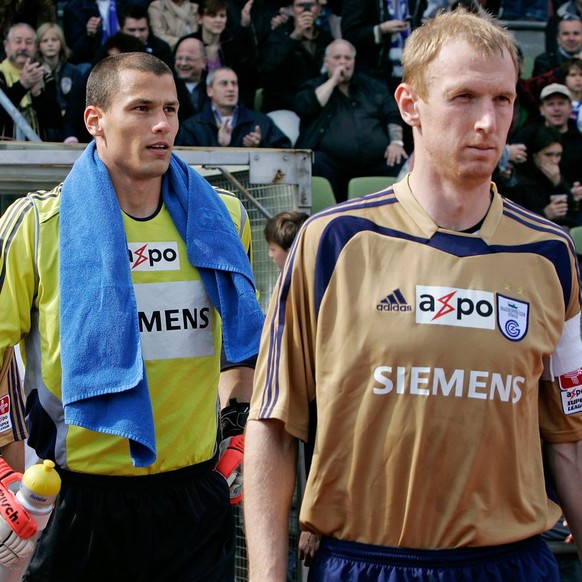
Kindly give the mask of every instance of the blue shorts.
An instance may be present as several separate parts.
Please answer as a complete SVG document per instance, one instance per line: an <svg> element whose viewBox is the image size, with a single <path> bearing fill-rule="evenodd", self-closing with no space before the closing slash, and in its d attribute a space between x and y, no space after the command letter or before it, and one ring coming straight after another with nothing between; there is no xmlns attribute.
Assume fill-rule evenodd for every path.
<svg viewBox="0 0 582 582"><path fill-rule="evenodd" d="M500 546L443 550L421 550L370 545L327 538L322 539L309 573L308 582L338 581L345 582L493 582L559 582L558 566L552 554L540 535L526 540Z"/></svg>

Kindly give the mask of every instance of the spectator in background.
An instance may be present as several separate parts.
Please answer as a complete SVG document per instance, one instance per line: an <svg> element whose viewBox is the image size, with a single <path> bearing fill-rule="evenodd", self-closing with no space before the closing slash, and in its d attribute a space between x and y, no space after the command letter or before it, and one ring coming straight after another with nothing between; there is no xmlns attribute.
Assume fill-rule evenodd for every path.
<svg viewBox="0 0 582 582"><path fill-rule="evenodd" d="M207 60L205 47L201 40L192 36L181 37L176 45L174 53L174 67L177 90L180 107L178 112L181 123L188 118L201 112L208 99L206 88Z"/></svg>
<svg viewBox="0 0 582 582"><path fill-rule="evenodd" d="M560 162L563 150L561 133L553 126L538 126L526 143L528 154L527 162L516 166L514 172L515 184L511 187L506 188L501 192L508 197L526 208L559 224L568 227L581 225L574 206L577 201L571 193L571 186L564 180L560 168Z"/></svg>
<svg viewBox="0 0 582 582"><path fill-rule="evenodd" d="M108 38L119 30L118 14L122 11L127 3L126 0L99 0L70 0L64 5L63 16L63 27L66 40L71 52L70 61L81 66L84 71L88 70L93 62L98 49Z"/></svg>
<svg viewBox="0 0 582 582"><path fill-rule="evenodd" d="M135 37L141 41L145 46L147 52L155 56L173 68L173 59L172 50L167 42L156 36L151 31L148 11L145 6L137 4L130 4L121 11L119 18L120 31L124 33Z"/></svg>
<svg viewBox="0 0 582 582"><path fill-rule="evenodd" d="M265 239L268 245L268 255L280 271L282 269L292 244L303 223L309 218L308 214L298 211L285 211L279 213L267 220L264 230Z"/></svg>
<svg viewBox="0 0 582 582"><path fill-rule="evenodd" d="M258 53L255 33L251 20L250 12L253 4L253 0L248 0L242 9L239 24L228 23L227 11L228 7L228 0L201 0L198 6L198 13L199 29L193 36L200 39L205 45L207 60L207 67L209 72L220 67L231 67L237 75L239 81L240 99L248 108L253 108L256 89L258 85Z"/></svg>
<svg viewBox="0 0 582 582"><path fill-rule="evenodd" d="M318 0L294 0L288 9L289 15L286 21L275 28L268 36L264 49L261 54L260 65L262 84L262 112L278 110L293 110L295 97L303 83L320 74L326 47L333 41L332 35L321 28L318 23L321 7Z"/></svg>
<svg viewBox="0 0 582 582"><path fill-rule="evenodd" d="M563 82L563 76L561 66L535 76L530 76L524 79L524 58L521 49L517 46L520 68L520 74L517 85L517 98L514 103L515 113L510 134L512 133L519 127L539 121L540 117L539 105L540 103L540 94L543 88L550 84Z"/></svg>
<svg viewBox="0 0 582 582"><path fill-rule="evenodd" d="M239 100L238 76L231 68L222 67L209 72L206 81L209 100L201 113L190 118L181 125L175 145L216 147L291 148L291 141L275 124L269 117L246 107Z"/></svg>
<svg viewBox="0 0 582 582"><path fill-rule="evenodd" d="M251 12L252 21L257 39L257 44L259 53L261 56L268 37L273 30L288 19L289 5L292 0L263 0L253 5ZM238 0L235 2L230 0L228 11L229 18L234 24L240 17L240 3L244 4L244 0ZM238 15L234 14L238 11Z"/></svg>
<svg viewBox="0 0 582 582"><path fill-rule="evenodd" d="M578 58L574 58L566 61L562 66L562 72L564 79L564 83L569 90L572 97L572 109L571 118L576 122L577 128L582 133L582 116L581 112L582 90L582 59Z"/></svg>
<svg viewBox="0 0 582 582"><path fill-rule="evenodd" d="M362 73L354 73L356 50L347 40L334 40L326 49L324 61L325 73L305 84L295 99L295 110L301 119L300 134L295 147L314 150L313 175L326 177L330 181L337 200L345 200L347 196L347 186L350 179L357 176L376 175L397 176L402 165L408 157L402 139L402 121L393 97L380 82Z"/></svg>
<svg viewBox="0 0 582 582"><path fill-rule="evenodd" d="M173 50L178 40L183 36L196 32L198 28L197 9L198 5L187 0L154 0L148 7L151 26L154 34L169 44Z"/></svg>
<svg viewBox="0 0 582 582"><path fill-rule="evenodd" d="M545 48L547 52L551 52L555 51L557 47L557 43L556 39L557 35L558 25L560 21L565 15L569 15L581 17L582 15L582 0L568 0L557 7L557 8L548 20L545 31Z"/></svg>
<svg viewBox="0 0 582 582"><path fill-rule="evenodd" d="M25 23L17 23L9 28L4 43L6 57L0 64L0 87L35 132L43 140L47 140L52 132L59 132L62 124L62 118L57 96L56 84L54 79L41 64L33 61L35 46L35 30L29 25ZM0 106L0 140L15 140L19 135L11 116Z"/></svg>
<svg viewBox="0 0 582 582"><path fill-rule="evenodd" d="M559 67L568 59L578 56L582 49L582 21L579 16L574 16L567 14L559 21L557 36L557 48L553 51L542 53L535 58L532 75L535 76Z"/></svg>
<svg viewBox="0 0 582 582"><path fill-rule="evenodd" d="M72 88L82 78L82 72L73 64L68 61L69 52L63 31L59 25L54 23L44 23L38 29L36 35L36 59L46 68L50 71L54 78L56 83L57 99L63 116L69 104ZM62 141L63 136L53 135L51 141Z"/></svg>
<svg viewBox="0 0 582 582"><path fill-rule="evenodd" d="M402 75L400 59L404 43L410 32L408 2L403 2L396 0L389 0L383 3L376 0L343 0L342 5L341 30L343 38L352 43L358 53L358 70L376 78L383 82L392 92L398 84Z"/></svg>
<svg viewBox="0 0 582 582"><path fill-rule="evenodd" d="M575 188L582 180L582 135L578 130L575 123L571 118L572 108L572 98L567 86L553 82L542 90L540 96L540 111L542 118L541 122L523 127L510 137L510 143L528 143L539 127L544 125L555 127L561 135L563 150L560 163L561 173L565 180Z"/></svg>

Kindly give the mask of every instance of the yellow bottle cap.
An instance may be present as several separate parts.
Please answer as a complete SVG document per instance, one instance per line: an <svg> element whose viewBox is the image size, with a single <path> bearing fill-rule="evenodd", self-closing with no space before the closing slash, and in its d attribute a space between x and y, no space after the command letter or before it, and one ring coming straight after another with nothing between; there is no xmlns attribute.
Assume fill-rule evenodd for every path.
<svg viewBox="0 0 582 582"><path fill-rule="evenodd" d="M36 464L28 468L24 473L22 481L25 486L31 491L40 495L49 496L55 496L59 493L61 485L61 479L57 471L54 469L55 463L50 460L44 460L42 464Z"/></svg>

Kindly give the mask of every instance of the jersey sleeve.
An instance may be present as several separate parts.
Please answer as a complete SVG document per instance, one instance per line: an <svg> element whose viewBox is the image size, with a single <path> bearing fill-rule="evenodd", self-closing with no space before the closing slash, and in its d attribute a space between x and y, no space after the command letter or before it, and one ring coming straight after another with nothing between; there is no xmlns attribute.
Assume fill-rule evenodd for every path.
<svg viewBox="0 0 582 582"><path fill-rule="evenodd" d="M542 438L548 442L570 442L582 439L582 352L579 278L575 266L570 305L566 309L566 317L570 316L564 324L563 331L557 346L550 358L539 387L540 430Z"/></svg>
<svg viewBox="0 0 582 582"><path fill-rule="evenodd" d="M22 384L13 348L8 348L4 353L4 357L0 373L0 448L15 441L23 440L27 435L24 418L25 414L24 397Z"/></svg>
<svg viewBox="0 0 582 582"><path fill-rule="evenodd" d="M249 419L277 419L282 421L290 434L305 441L308 437L309 421L309 405L315 398L315 343L316 321L314 297L314 270L317 242L316 229L306 228L301 230L291 250L285 266L279 278L271 300L262 334Z"/></svg>
<svg viewBox="0 0 582 582"><path fill-rule="evenodd" d="M30 330L31 320L31 310L37 290L37 275L35 267L35 229L34 208L29 198L21 198L12 204L0 218L0 359L2 359L7 348L18 344L23 336Z"/></svg>

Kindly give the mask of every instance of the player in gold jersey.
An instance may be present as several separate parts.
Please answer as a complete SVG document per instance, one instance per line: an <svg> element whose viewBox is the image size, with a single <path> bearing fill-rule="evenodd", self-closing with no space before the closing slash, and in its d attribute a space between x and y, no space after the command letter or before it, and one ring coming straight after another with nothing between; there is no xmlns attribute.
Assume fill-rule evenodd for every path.
<svg viewBox="0 0 582 582"><path fill-rule="evenodd" d="M540 434L560 501L575 538L582 539L582 509L577 488L582 481L582 357L579 274L571 238L561 228L503 199L490 180L502 152L512 118L518 67L513 40L506 31L487 17L456 10L438 16L413 32L403 52L404 78L395 95L403 120L413 128L416 158L410 175L390 189L329 209L310 219L299 234L274 293L262 338L247 432L245 510L251 582L285 580L288 513L294 488L297 440L313 441L313 456L300 515L301 529L323 536L310 571L310 580L455 581L459 580L536 581L558 580L557 563L539 536L560 516L558 505L547 499Z"/></svg>

